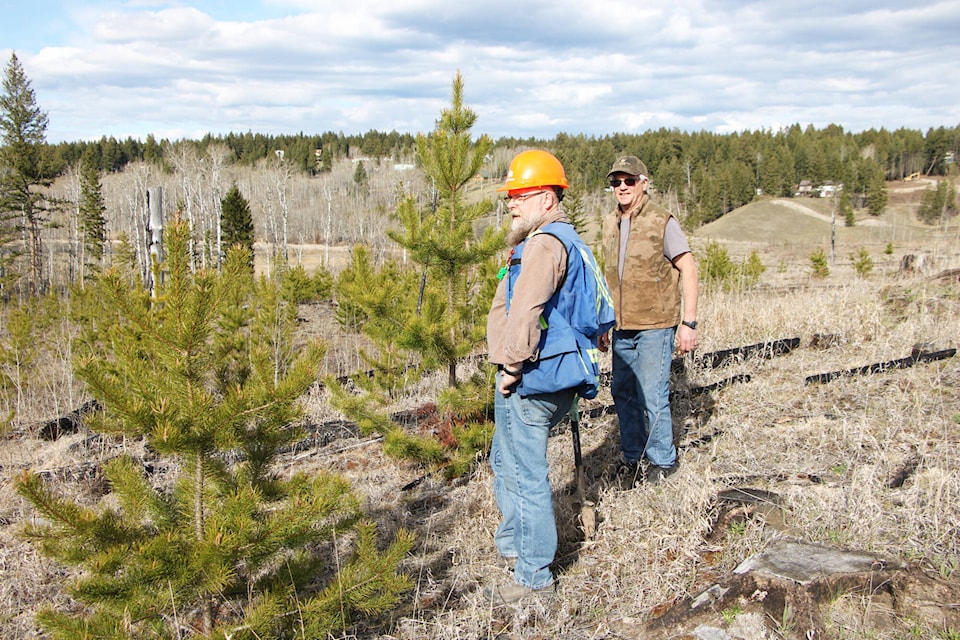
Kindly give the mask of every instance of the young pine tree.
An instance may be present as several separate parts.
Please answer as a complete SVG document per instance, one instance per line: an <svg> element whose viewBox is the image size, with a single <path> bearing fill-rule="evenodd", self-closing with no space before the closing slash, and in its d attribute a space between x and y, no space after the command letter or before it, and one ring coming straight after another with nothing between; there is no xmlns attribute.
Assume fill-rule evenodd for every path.
<svg viewBox="0 0 960 640"><path fill-rule="evenodd" d="M850 259L859 278L866 278L872 272L874 265L873 260L868 251L865 247L861 247L857 254L851 254Z"/></svg>
<svg viewBox="0 0 960 640"><path fill-rule="evenodd" d="M75 296L82 336L76 347L75 371L105 410L90 426L101 433L141 440L158 459L154 466L171 469L172 480L160 487L137 459L123 455L103 463L111 494L100 506L87 506L54 494L35 473L24 472L16 486L42 515L24 530L45 554L77 569L67 588L82 607L38 612L38 620L54 638L227 638L240 639L322 637L342 632L351 616L372 614L392 607L410 582L396 569L412 542L403 531L385 551L378 551L373 526L360 523L359 503L343 480L331 474L281 474L276 466L279 451L299 438L297 398L315 381L323 350L318 344L294 352L291 339L295 313L268 280L254 281L245 251L230 251L223 273L190 272L187 225L177 220L168 227L166 272L154 298L142 288L131 288L125 275L107 272L96 285ZM320 544L351 530L356 545L352 559L325 558Z"/></svg>
<svg viewBox="0 0 960 640"><path fill-rule="evenodd" d="M493 143L485 134L473 142L470 132L477 119L476 113L463 104L463 80L459 72L454 79L451 106L443 111L435 129L429 136L419 135L417 141L417 154L436 191L436 205L425 208L418 207L412 197L403 202L397 212L402 229L389 232L391 238L409 251L414 261L424 269L426 279L417 315L406 325L402 340L405 346L419 353L429 361L447 366L449 387L457 384L456 361L472 351L483 338L486 314L490 300L477 297L479 266L494 257L503 246L503 233L490 225L478 236L474 225L493 208L487 200L471 204L466 199L467 188L476 178Z"/></svg>
<svg viewBox="0 0 960 640"><path fill-rule="evenodd" d="M396 213L401 227L388 231L389 237L403 247L417 268L410 270L390 261L378 270L372 266L368 250L355 248L350 267L341 273L336 287L342 322L358 327L376 346L376 352L361 354L374 374L354 377L366 395L353 397L332 380L333 404L366 430L383 433L387 454L415 459L434 468L442 467L449 475L459 475L489 442L491 428L483 416L489 402L490 381L479 375L463 386L457 376L457 362L470 353L484 340L486 316L494 289L487 285L497 271L492 262L503 245L503 231L490 225L478 235L476 222L493 208L488 201L469 203L465 193L478 174L493 143L486 135L473 142L470 132L477 119L475 113L463 104L463 80L458 73L453 83L452 105L443 111L432 134L418 136L417 154L436 191L430 203L423 207L413 196L402 197ZM428 370L447 370L448 391L440 397L442 414L436 434L410 435L383 410L388 401Z"/></svg>
<svg viewBox="0 0 960 640"><path fill-rule="evenodd" d="M81 161L80 184L80 201L78 205L78 211L82 253L81 262L81 281L85 280L87 268L93 274L98 273L102 264L106 240L106 220L105 215L106 207L102 191L99 171L91 155L85 155Z"/></svg>
<svg viewBox="0 0 960 640"><path fill-rule="evenodd" d="M234 183L221 202L221 245L226 251L238 244L248 251L250 256L253 257L254 239L254 224L249 203L240 192L237 185Z"/></svg>
<svg viewBox="0 0 960 640"><path fill-rule="evenodd" d="M867 209L871 215L878 216L886 209L889 199L888 191L886 187L885 173L879 166L872 165L871 170L867 178L865 196Z"/></svg>
<svg viewBox="0 0 960 640"><path fill-rule="evenodd" d="M821 246L809 255L809 259L811 270L811 274L814 278L823 279L830 275L829 262L825 251Z"/></svg>
<svg viewBox="0 0 960 640"><path fill-rule="evenodd" d="M848 189L842 189L839 194L837 207L846 227L853 227L856 223L855 212Z"/></svg>

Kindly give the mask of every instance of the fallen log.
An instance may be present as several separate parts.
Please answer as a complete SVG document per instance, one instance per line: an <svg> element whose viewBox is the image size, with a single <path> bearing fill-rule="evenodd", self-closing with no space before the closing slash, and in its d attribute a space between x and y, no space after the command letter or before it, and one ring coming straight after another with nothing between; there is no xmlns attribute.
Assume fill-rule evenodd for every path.
<svg viewBox="0 0 960 640"><path fill-rule="evenodd" d="M894 369L901 369L908 368L920 363L936 361L953 357L956 353L956 349L939 350L941 351L915 353L907 357L889 361L875 363L855 368L807 376L804 384L821 383L826 383L841 377L848 377L858 375L866 375L883 372Z"/></svg>
<svg viewBox="0 0 960 640"><path fill-rule="evenodd" d="M741 346L700 354L694 353L692 360L695 367L704 369L717 368L745 360L749 357L769 358L780 355L785 355L800 346L800 338L791 338L789 339L780 339L754 344ZM674 371L683 370L685 366L683 358L677 358L672 361L671 366Z"/></svg>
<svg viewBox="0 0 960 640"><path fill-rule="evenodd" d="M750 382L751 378L750 374L739 374L720 380L710 384L698 386L693 386L689 388L690 395L699 395L720 390L735 383L743 383Z"/></svg>
<svg viewBox="0 0 960 640"><path fill-rule="evenodd" d="M79 407L62 416L55 418L44 423L40 428L38 434L41 439L49 441L54 441L65 435L77 433L83 425L84 416L92 412L100 410L101 406L97 400L91 399Z"/></svg>

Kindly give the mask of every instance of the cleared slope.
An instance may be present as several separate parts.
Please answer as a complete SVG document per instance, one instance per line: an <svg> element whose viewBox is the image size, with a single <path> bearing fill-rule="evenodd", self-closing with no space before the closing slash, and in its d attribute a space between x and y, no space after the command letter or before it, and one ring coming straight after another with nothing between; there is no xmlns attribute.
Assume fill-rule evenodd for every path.
<svg viewBox="0 0 960 640"><path fill-rule="evenodd" d="M843 219L838 216L834 223L832 219L831 202L797 198L799 199L767 199L752 203L728 213L719 219L695 230L692 237L712 240L766 244L803 246L812 245L829 245L833 232L839 244L877 244L922 242L939 236L937 230L919 224L912 216L912 207L906 206L891 207L879 217L859 213L854 227L846 227Z"/></svg>

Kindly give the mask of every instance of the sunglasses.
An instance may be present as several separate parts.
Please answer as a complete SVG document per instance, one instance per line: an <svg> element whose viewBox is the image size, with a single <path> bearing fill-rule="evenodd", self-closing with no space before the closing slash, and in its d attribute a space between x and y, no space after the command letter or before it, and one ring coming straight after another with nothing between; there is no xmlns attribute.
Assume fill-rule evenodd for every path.
<svg viewBox="0 0 960 640"><path fill-rule="evenodd" d="M637 177L629 177L622 179L611 179L609 183L611 187L616 188L620 186L621 182L625 184L626 186L631 187L635 186L641 179Z"/></svg>

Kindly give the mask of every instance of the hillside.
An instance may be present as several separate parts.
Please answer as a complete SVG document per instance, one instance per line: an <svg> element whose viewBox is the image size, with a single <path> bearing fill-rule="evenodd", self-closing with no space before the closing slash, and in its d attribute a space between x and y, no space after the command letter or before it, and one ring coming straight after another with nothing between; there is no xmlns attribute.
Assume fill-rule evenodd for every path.
<svg viewBox="0 0 960 640"><path fill-rule="evenodd" d="M926 242L943 232L921 223L916 216L923 190L936 182L930 178L917 183L888 182L889 207L879 216L872 216L864 210L857 211L856 224L852 227L846 227L841 216L834 220L835 203L832 199L810 198L764 198L728 213L717 220L695 230L692 235L702 239L801 248L821 246L829 247L834 230L838 245L884 245L888 243L913 245ZM960 225L957 220L953 220L948 227L945 236L956 232Z"/></svg>

